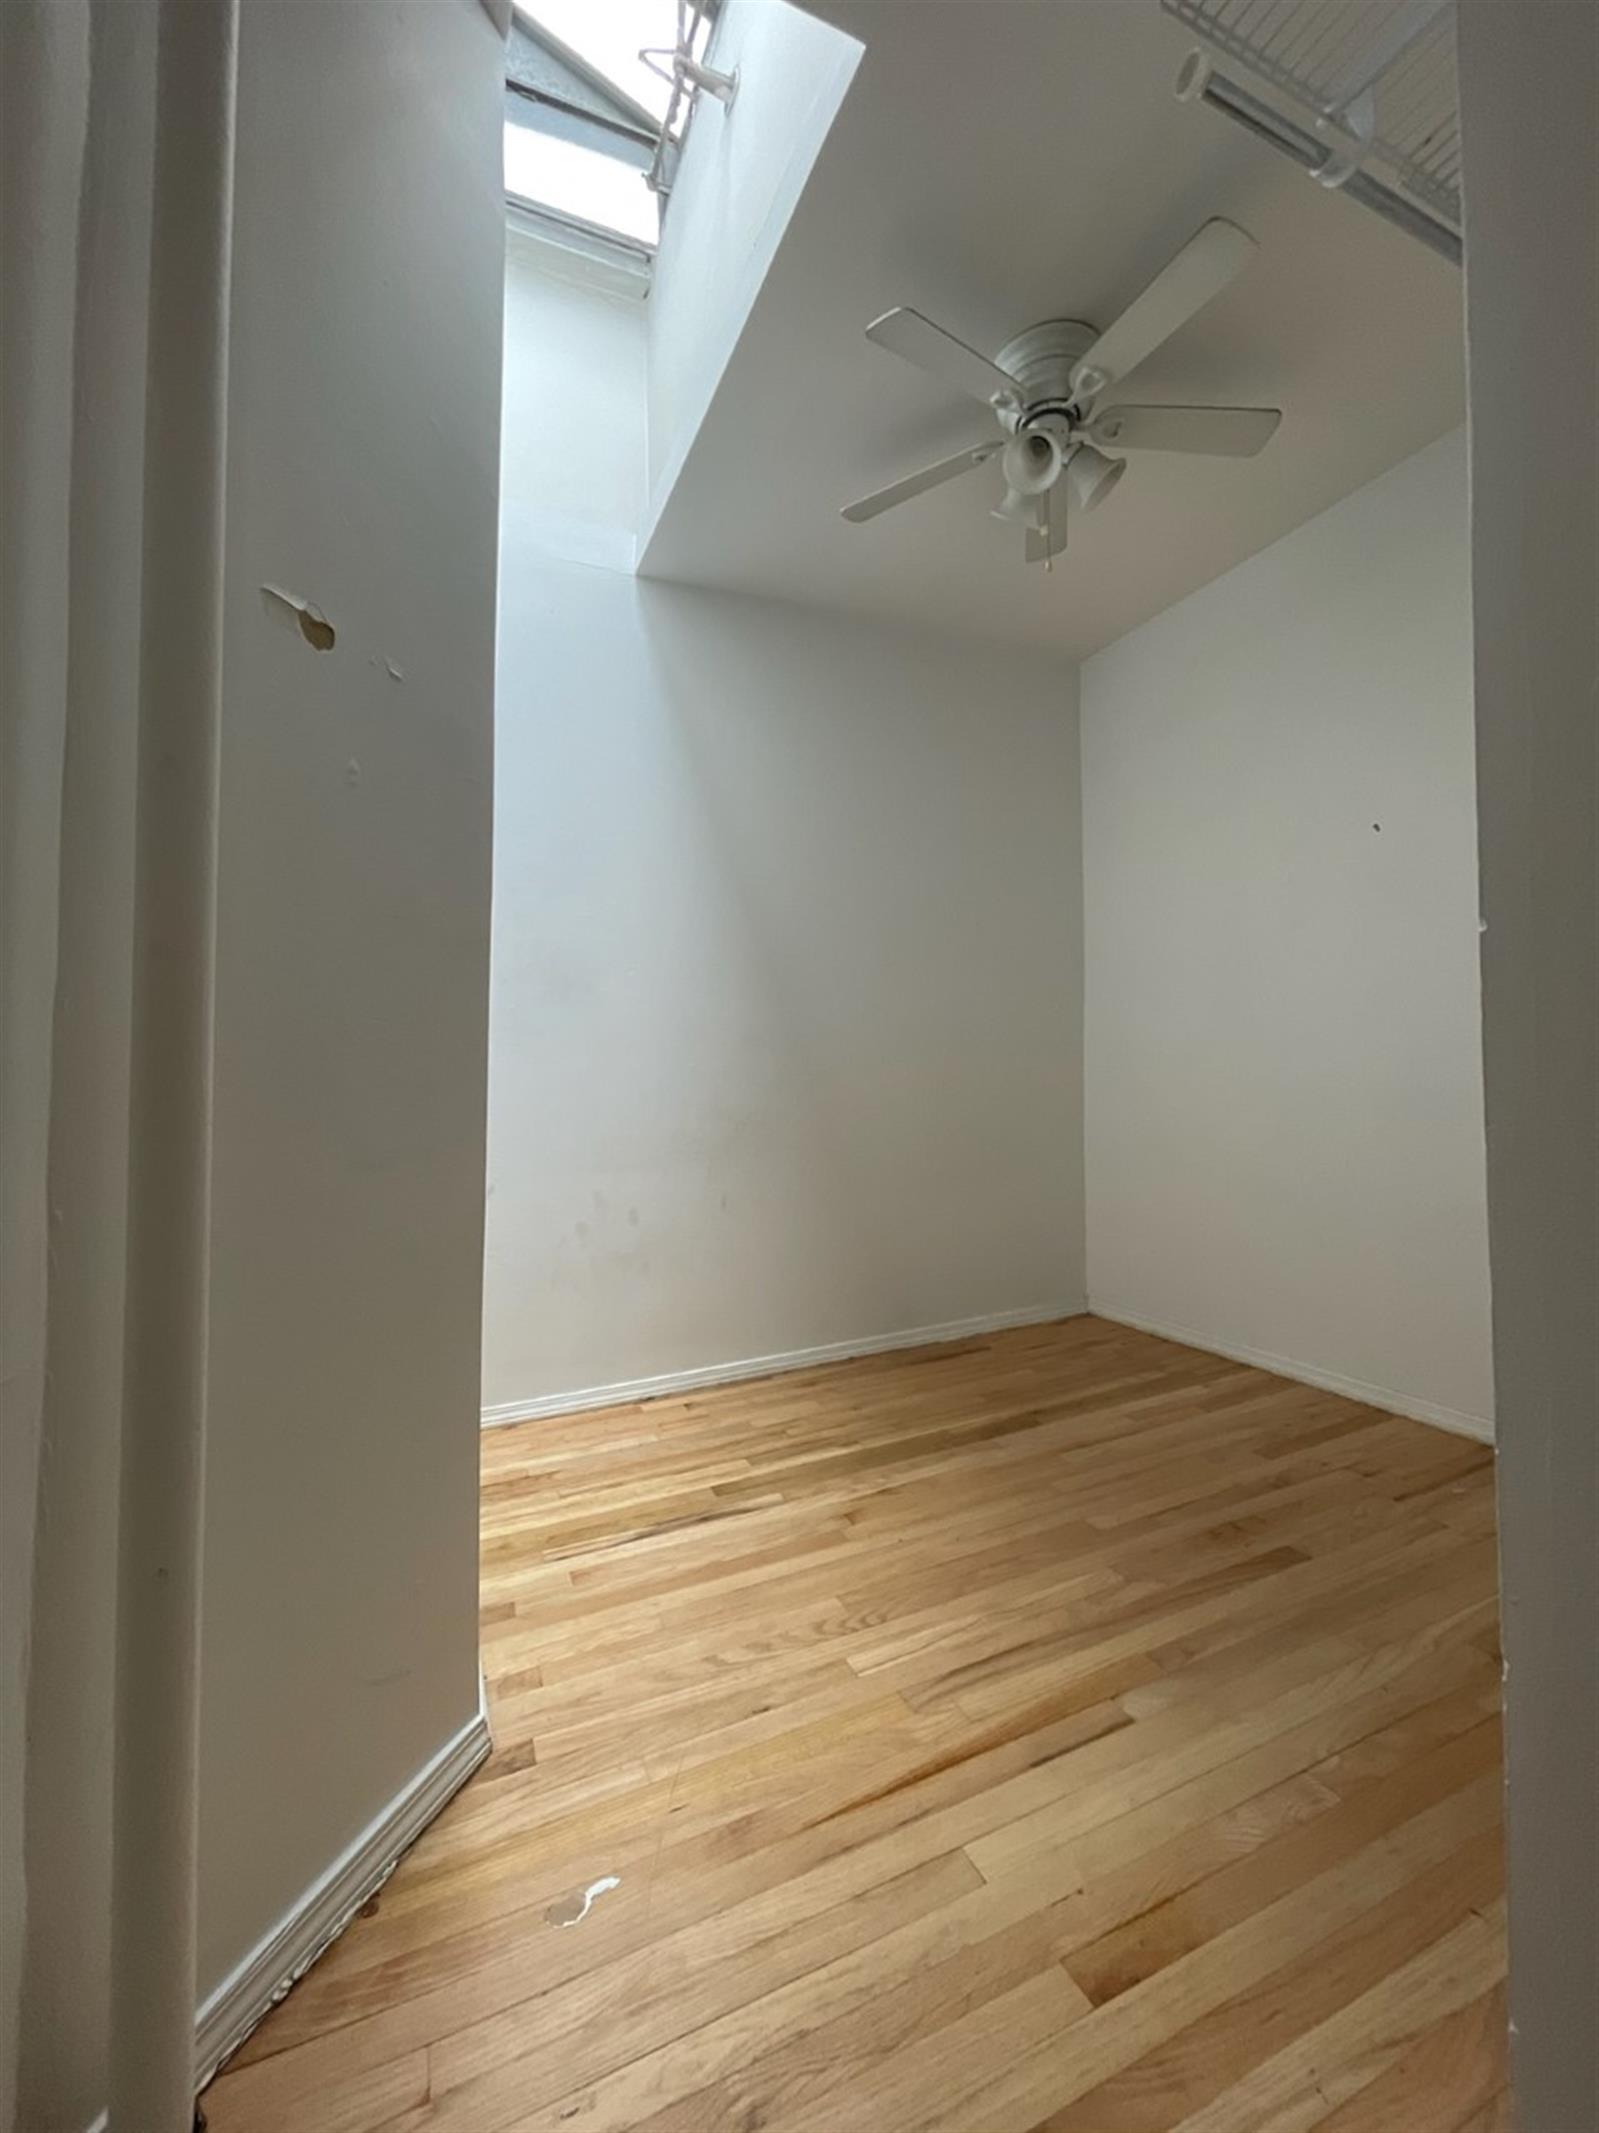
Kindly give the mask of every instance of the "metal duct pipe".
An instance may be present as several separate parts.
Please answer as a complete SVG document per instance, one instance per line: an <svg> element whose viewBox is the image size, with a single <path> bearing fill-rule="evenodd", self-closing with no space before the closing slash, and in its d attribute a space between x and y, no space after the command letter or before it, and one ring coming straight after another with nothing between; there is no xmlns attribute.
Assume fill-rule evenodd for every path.
<svg viewBox="0 0 1599 2133"><path fill-rule="evenodd" d="M1195 52L1182 68L1176 91L1180 101L1202 101L1223 113L1290 158L1312 175L1319 175L1335 151L1328 142L1300 126L1260 98L1212 70L1202 54ZM1337 188L1459 267L1463 256L1462 239L1451 228L1357 167L1338 183Z"/></svg>

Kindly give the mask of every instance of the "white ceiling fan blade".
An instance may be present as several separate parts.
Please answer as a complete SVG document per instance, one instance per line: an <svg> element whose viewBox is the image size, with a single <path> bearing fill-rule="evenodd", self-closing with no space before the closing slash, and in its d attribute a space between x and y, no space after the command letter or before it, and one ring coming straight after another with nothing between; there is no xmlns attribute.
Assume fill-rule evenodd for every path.
<svg viewBox="0 0 1599 2133"><path fill-rule="evenodd" d="M866 327L867 338L951 386L988 403L998 396L1017 399L1021 393L1017 382L992 362L911 308L895 308Z"/></svg>
<svg viewBox="0 0 1599 2133"><path fill-rule="evenodd" d="M1257 248L1255 240L1238 226L1220 217L1208 220L1151 283L1085 353L1072 372L1073 388L1084 395L1094 395L1130 372L1181 327L1241 271Z"/></svg>
<svg viewBox="0 0 1599 2133"><path fill-rule="evenodd" d="M1038 508L1036 523L1027 529L1025 552L1028 564L1043 563L1064 552L1067 546L1068 502L1063 482L1058 481L1036 499Z"/></svg>
<svg viewBox="0 0 1599 2133"><path fill-rule="evenodd" d="M985 462L1001 450L1007 440L1001 437L965 449L842 508L840 516L853 523L865 522L905 501L956 477Z"/></svg>
<svg viewBox="0 0 1599 2133"><path fill-rule="evenodd" d="M1087 431L1094 444L1115 452L1146 450L1221 456L1253 457L1269 442L1281 420L1281 410L1265 408L1150 406L1115 406L1094 416Z"/></svg>

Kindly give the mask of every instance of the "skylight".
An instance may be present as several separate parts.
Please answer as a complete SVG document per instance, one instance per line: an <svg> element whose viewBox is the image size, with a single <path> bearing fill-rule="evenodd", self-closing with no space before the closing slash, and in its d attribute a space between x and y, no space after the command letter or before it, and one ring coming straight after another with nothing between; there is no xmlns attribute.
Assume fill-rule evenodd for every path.
<svg viewBox="0 0 1599 2133"><path fill-rule="evenodd" d="M552 35L636 104L642 105L658 122L665 117L671 84L637 57L645 48L671 49L677 39L677 0L579 0L532 0L516 10Z"/></svg>
<svg viewBox="0 0 1599 2133"><path fill-rule="evenodd" d="M552 212L558 217L654 247L659 238L660 198L647 187L644 171L602 150L597 150L507 121L505 132L505 182L507 195L513 202Z"/></svg>
<svg viewBox="0 0 1599 2133"><path fill-rule="evenodd" d="M505 185L510 202L561 225L651 251L658 240L663 196L670 186L671 164L687 120L690 97L673 93L670 53L685 34L698 54L706 43L711 7L701 0L532 0L515 8L507 54ZM661 72L639 58L642 49L654 49ZM671 127L663 152L663 127Z"/></svg>

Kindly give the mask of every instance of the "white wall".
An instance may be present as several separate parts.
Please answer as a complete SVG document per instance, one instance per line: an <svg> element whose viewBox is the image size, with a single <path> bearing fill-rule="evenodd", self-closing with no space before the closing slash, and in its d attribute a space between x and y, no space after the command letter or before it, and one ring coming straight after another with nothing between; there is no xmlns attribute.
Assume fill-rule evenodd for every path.
<svg viewBox="0 0 1599 2133"><path fill-rule="evenodd" d="M476 1421L485 1053L502 214L499 160L502 48L478 0L393 9L385 0L246 0L241 37L229 474L202 1762L201 1989L215 1985L476 1710ZM263 584L315 600L336 628L332 652L313 651Z"/></svg>
<svg viewBox="0 0 1599 2133"><path fill-rule="evenodd" d="M242 11L227 526L213 1264L201 1787L202 1998L291 1910L346 1846L475 1713L477 1416L501 269L501 45L479 0L246 0ZM155 7L6 9L4 1974L0 2006L0 2126L79 2133L103 2103L132 841ZM312 652L263 583L302 592L326 609L335 649Z"/></svg>
<svg viewBox="0 0 1599 2133"><path fill-rule="evenodd" d="M1082 671L1089 1291L1094 1308L1365 1389L1385 1403L1484 1429L1492 1412L1479 1030L1470 614L1464 437L1453 433L1088 661Z"/></svg>
<svg viewBox="0 0 1599 2133"><path fill-rule="evenodd" d="M62 877L62 802L67 716L75 311L81 163L88 93L88 7L40 4L0 8L0 355L0 608L0 1261L0 2084L0 2128L13 2128L24 2039L25 1943L51 1898L25 1858L29 1814L54 1772L31 1767L26 1747L35 1626L35 1563L49 1552L36 1514L51 1452L47 1342L51 1262L64 1251L77 1263L78 1235L53 1223L48 1170L54 1090L53 1024Z"/></svg>
<svg viewBox="0 0 1599 2133"><path fill-rule="evenodd" d="M1482 956L1506 1693L1512 2078L1521 2133L1560 2133L1599 2120L1599 1825L1593 1809L1599 1759L1599 1199L1599 626L1594 595L1599 573L1599 185L1599 14L1584 2L1469 0L1460 13L1459 53L1465 184L1479 811L1485 929ZM1537 390L1525 390L1527 350L1538 349Z"/></svg>
<svg viewBox="0 0 1599 2133"><path fill-rule="evenodd" d="M517 516L518 570L534 555L589 562L615 569L631 569L645 498L645 459L641 433L646 389L646 285L590 267L541 238L512 229L506 238L505 345L517 358L506 365L503 384L502 505Z"/></svg>
<svg viewBox="0 0 1599 2133"><path fill-rule="evenodd" d="M738 339L802 190L861 58L858 41L783 0L726 0L716 24L710 59L722 71L739 74L738 92L730 105L704 94L698 100L663 224L657 276L648 311L649 349L647 462L651 525L658 516Z"/></svg>
<svg viewBox="0 0 1599 2133"><path fill-rule="evenodd" d="M527 256L512 260L507 342L484 1401L500 1410L575 1391L1007 1311L1064 1312L1082 1304L1076 719L1069 670L773 604L642 581L555 555L549 498L566 495L578 426L529 446L541 404L586 391L590 351L613 373L638 315L594 294L585 334L569 288L548 289ZM594 496L619 509L633 493L623 457L596 468Z"/></svg>
<svg viewBox="0 0 1599 2133"><path fill-rule="evenodd" d="M31 382L69 406L79 450L38 405L25 420L26 461L6 437L7 485L27 466L6 563L24 579L20 621L7 583L5 639L19 666L0 692L36 750L49 729L45 692L61 688L54 773L36 783L8 762L3 782L32 843L57 927L51 985L31 1003L7 1000L5 1098L41 1095L11 1044L48 1059L48 1275L28 1301L46 1318L42 1452L35 1491L9 1472L4 1485L7 1636L19 1625L9 1581L29 1570L28 1519L38 1511L32 1566L33 1631L26 1728L9 1695L1 1722L9 1764L0 1786L8 1816L26 1799L27 1914L8 1890L2 1923L9 1963L23 1947L18 2118L23 2127L82 2127L97 2108L107 1985L114 1595L123 1329L133 853L137 740L150 187L156 21L147 7L48 7L1 10L7 41L30 21L59 41L50 81L22 94L41 146L82 151L81 196L55 225L41 265L61 239L78 313ZM27 1348L14 1339L17 1262L7 1240L5 1353L8 1455ZM63 125L61 61L75 40L93 88L89 103ZM6 327L43 321L8 259L4 274ZM38 879L19 897L7 868L7 920L37 927L44 911ZM40 594L59 571L48 598L57 637L49 651L37 633ZM70 510L70 545L52 523L45 479ZM27 198L29 151L23 147L16 195L7 171L6 199ZM14 1196L12 1173L3 1192L8 1224L33 1196ZM7 388L28 379L7 346ZM83 423L93 422L93 451L82 451ZM0 2127L12 2123L0 2081ZM26 1740L26 1784L15 1771Z"/></svg>

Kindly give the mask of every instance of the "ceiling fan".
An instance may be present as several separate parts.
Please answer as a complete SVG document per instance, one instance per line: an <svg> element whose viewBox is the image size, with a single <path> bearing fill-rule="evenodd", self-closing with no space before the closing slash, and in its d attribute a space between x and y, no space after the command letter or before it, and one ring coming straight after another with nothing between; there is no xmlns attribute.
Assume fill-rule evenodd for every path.
<svg viewBox="0 0 1599 2133"><path fill-rule="evenodd" d="M1099 405L1104 396L1231 282L1256 250L1255 240L1230 220L1208 220L1111 327L1101 333L1079 320L1057 319L1033 326L1006 344L991 361L911 308L892 309L866 327L867 338L994 409L1000 432L842 508L845 520L861 523L998 456L1006 488L994 516L1025 527L1027 561L1048 563L1067 546L1068 505L1085 512L1103 501L1125 472L1124 452L1155 451L1246 457L1262 450L1282 419L1277 409L1156 405Z"/></svg>

